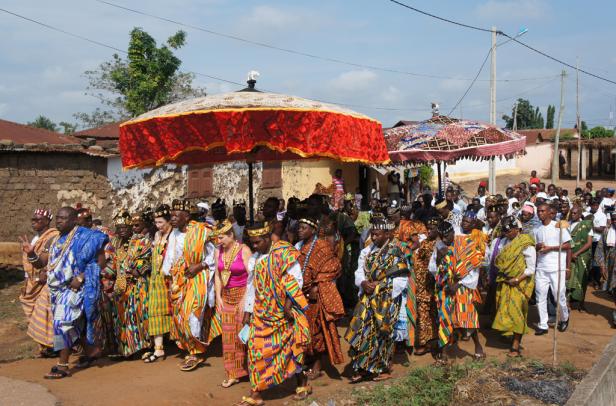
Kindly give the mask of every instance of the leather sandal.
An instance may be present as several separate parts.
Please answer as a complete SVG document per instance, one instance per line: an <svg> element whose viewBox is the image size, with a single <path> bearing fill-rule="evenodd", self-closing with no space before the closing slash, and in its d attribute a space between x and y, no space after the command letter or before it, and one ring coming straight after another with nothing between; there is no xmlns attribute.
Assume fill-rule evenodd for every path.
<svg viewBox="0 0 616 406"><path fill-rule="evenodd" d="M266 403L262 400L256 400L251 397L247 397L243 396L242 401L236 404L236 406L262 406Z"/></svg>
<svg viewBox="0 0 616 406"><path fill-rule="evenodd" d="M54 380L61 379L68 377L71 375L68 369L61 369L58 367L62 367L67 368L69 364L63 365L58 364L52 367L49 373L48 373L43 377L46 379Z"/></svg>
<svg viewBox="0 0 616 406"><path fill-rule="evenodd" d="M312 390L311 386L301 386L296 388L296 394L291 398L295 401L301 401L306 399L312 394Z"/></svg>

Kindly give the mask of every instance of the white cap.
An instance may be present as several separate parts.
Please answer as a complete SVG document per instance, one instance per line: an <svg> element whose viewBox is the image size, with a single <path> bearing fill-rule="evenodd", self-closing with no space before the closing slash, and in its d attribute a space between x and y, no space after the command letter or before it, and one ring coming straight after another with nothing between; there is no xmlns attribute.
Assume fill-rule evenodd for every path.
<svg viewBox="0 0 616 406"><path fill-rule="evenodd" d="M538 193L537 193L536 197L539 198L548 199L548 195L544 192L540 192Z"/></svg>
<svg viewBox="0 0 616 406"><path fill-rule="evenodd" d="M207 211L209 211L210 208L208 203L206 202L198 202L196 206Z"/></svg>

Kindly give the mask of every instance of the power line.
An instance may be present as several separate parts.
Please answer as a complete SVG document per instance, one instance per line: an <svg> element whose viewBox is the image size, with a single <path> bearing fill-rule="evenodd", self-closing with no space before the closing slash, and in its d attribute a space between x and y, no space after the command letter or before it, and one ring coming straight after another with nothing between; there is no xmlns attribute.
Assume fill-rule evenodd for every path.
<svg viewBox="0 0 616 406"><path fill-rule="evenodd" d="M449 23L471 29L487 32L493 32L489 29L483 28L470 25L447 19L410 6L396 0L389 0L389 1L411 10L430 17ZM556 62L575 70L577 67L553 56L552 56L545 52L531 46L519 40L515 37L498 30L495 34L501 35L525 47L530 50ZM579 71L587 75L612 84L616 84L616 81L604 77L579 68Z"/></svg>
<svg viewBox="0 0 616 406"><path fill-rule="evenodd" d="M137 14L177 25L182 27L196 30L220 37L274 50L318 60L354 67L405 75L419 77L438 79L444 79L464 81L471 81L474 79L452 77L422 73L413 72L348 61L336 58L329 57L274 45L245 38L235 35L221 32L172 19L153 14L142 10L131 8L104 0L95 0L96 2ZM501 82L541 80L546 78L520 78L518 79L500 79Z"/></svg>
<svg viewBox="0 0 616 406"><path fill-rule="evenodd" d="M69 32L64 30L44 23L24 16L10 11L2 8L0 8L0 12L1 11L19 18L33 23L55 31L89 42L94 44L114 50L122 53L127 54L127 52L116 47L99 42L80 35Z"/></svg>
<svg viewBox="0 0 616 406"><path fill-rule="evenodd" d="M391 2L411 10L430 17L449 23L467 28L484 32L492 32L492 29L483 28L455 21L442 17L432 14L416 8L408 5L399 1L393 0L388 0Z"/></svg>
<svg viewBox="0 0 616 406"><path fill-rule="evenodd" d="M485 57L476 75L475 75L474 79L469 85L464 93L451 110L448 115L451 116L451 115L467 95L470 91L481 73L492 51L492 48L490 48Z"/></svg>

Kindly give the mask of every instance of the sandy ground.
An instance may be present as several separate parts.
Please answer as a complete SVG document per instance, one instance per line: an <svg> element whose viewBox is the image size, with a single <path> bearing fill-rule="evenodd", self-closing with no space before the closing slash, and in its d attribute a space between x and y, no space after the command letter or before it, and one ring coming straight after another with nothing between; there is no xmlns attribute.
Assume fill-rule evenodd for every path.
<svg viewBox="0 0 616 406"><path fill-rule="evenodd" d="M224 378L220 341L216 340L211 348L207 365L193 372L185 373L178 370L179 354L172 354L164 361L149 365L136 361L113 362L108 360L99 360L97 365L85 370L73 370L73 376L64 380L52 381L44 380L43 376L53 364L53 360L27 359L0 364L0 376L34 383L42 386L65 405L231 405L250 389L247 380L227 390L219 386ZM590 369L614 334L608 322L614 304L603 294L588 290L588 313L572 312L569 331L558 335L558 363L569 363L586 370ZM348 371L344 365L337 368L329 368L326 375L313 382L314 394L313 399L324 405L328 399L344 397L354 388L347 383ZM523 339L525 357L552 362L552 335L537 337L531 333ZM508 345L495 333L485 330L481 334L488 356L504 359ZM265 393L266 402L273 405L292 404L293 382L289 381L280 387ZM394 367L394 376L402 375L409 367L432 363L430 355L420 357L403 355L396 355ZM456 361L463 361L470 358L473 348L470 342L463 342ZM9 336L1 335L0 341L7 345L24 340L14 329ZM537 319L536 308L530 307L529 325L533 326ZM338 329L342 335L344 328Z"/></svg>

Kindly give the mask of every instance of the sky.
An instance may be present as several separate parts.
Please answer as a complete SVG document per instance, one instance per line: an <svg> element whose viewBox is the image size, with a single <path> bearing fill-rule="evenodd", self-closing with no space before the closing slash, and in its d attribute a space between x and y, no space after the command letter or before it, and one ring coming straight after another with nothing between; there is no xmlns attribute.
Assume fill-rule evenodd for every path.
<svg viewBox="0 0 616 406"><path fill-rule="evenodd" d="M206 29L284 48L351 63L342 64L261 47L129 12L94 0L1 0L0 8L120 49L127 49L130 29L141 27L162 43L179 29L187 32L187 44L176 53L182 61L181 70L200 73L244 84L248 72L256 69L260 74L256 88L341 104L380 120L386 128L401 120L429 119L431 102L438 102L442 113L469 119L489 121L489 97L490 59L458 109L450 113L477 73L491 45L491 34L457 26L422 15L385 0L270 1L234 0L132 0L108 0L113 3ZM101 105L99 100L86 94L87 81L83 73L112 58L113 50L56 32L0 11L0 24L3 34L0 43L0 118L25 123L42 114L56 121L74 122L73 113L90 112ZM578 57L580 68L616 81L616 26L613 21L616 10L616 2L605 0L586 2L567 0L475 0L455 1L401 0L409 5L446 18L485 28L495 27L514 36L523 26L529 30L519 39L574 66ZM561 65L510 41L497 48L497 115L499 124L504 125L501 115L510 113L517 97L526 98L546 115L547 105L559 105ZM580 74L579 104L582 118L590 125L616 125L616 119L610 119L610 111L616 109L616 85ZM573 127L576 115L576 71L566 67L564 127ZM197 75L193 85L204 87L209 94L240 90L240 86ZM387 68L419 75L388 72Z"/></svg>

